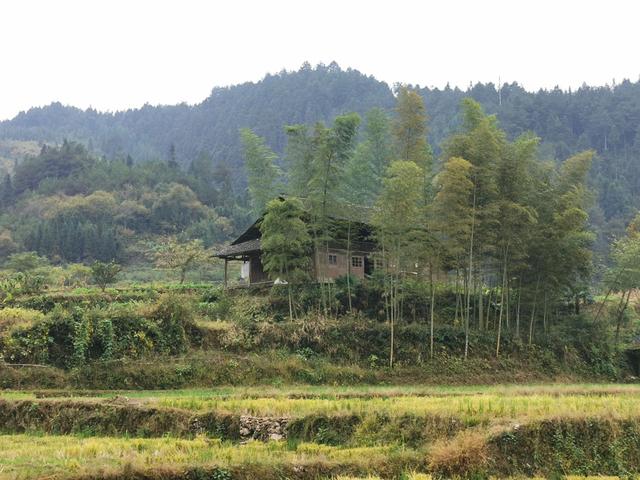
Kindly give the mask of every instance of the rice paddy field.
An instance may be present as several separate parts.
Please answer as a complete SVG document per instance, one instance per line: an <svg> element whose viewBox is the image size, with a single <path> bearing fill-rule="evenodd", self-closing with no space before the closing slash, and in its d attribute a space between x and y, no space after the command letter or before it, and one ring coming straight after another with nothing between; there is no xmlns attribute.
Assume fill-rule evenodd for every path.
<svg viewBox="0 0 640 480"><path fill-rule="evenodd" d="M0 391L0 479L178 478L205 479L385 479L553 477L573 475L582 478L590 475L632 478L640 471L640 384L553 384L524 386L409 387L387 386L351 387L281 386L155 391Z"/></svg>

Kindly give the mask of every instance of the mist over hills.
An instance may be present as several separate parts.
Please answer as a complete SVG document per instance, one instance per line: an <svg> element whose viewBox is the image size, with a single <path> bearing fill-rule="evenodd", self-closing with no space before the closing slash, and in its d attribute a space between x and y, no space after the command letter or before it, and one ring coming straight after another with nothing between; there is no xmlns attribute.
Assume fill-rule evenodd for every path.
<svg viewBox="0 0 640 480"><path fill-rule="evenodd" d="M110 158L129 155L137 162L153 159L166 159L173 144L177 161L185 167L202 152L210 154L215 164L222 164L232 169L235 184L242 185L244 177L238 129L247 126L263 137L278 154L283 152L286 140L282 125L328 121L339 114L353 111L363 114L374 106L392 111L394 103L393 89L387 84L353 69L343 69L333 63L314 67L306 63L297 71L267 75L261 81L214 89L209 97L197 105L150 106L113 113L102 113L92 109L83 110L58 103L21 113L11 120L0 122L0 139L59 143L64 139L81 141L93 150ZM440 142L457 126L458 107L462 98L469 95L482 104L486 112L496 114L502 128L512 137L531 130L542 139L541 156L551 159L563 159L579 150L592 149L598 153L592 173L592 181L597 191L597 206L592 213L592 222L596 225L614 221L618 230L640 205L640 82L625 81L616 85L601 87L584 86L576 91L548 90L529 92L514 82L498 88L493 83L477 84L464 91L457 88L432 89L420 88L429 116L429 141L437 154Z"/></svg>

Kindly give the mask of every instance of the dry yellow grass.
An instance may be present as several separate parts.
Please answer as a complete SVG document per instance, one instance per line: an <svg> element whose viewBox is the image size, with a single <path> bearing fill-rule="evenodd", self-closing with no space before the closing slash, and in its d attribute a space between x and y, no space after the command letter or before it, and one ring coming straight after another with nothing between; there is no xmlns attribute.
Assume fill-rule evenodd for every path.
<svg viewBox="0 0 640 480"><path fill-rule="evenodd" d="M527 421L553 417L576 418L584 416L615 418L632 418L640 415L640 385L542 385L518 387L468 387L464 389L429 389L394 387L331 388L327 387L285 387L277 390L267 387L263 389L223 388L212 390L192 390L103 393L97 396L81 396L76 398L81 401L101 401L117 396L125 396L140 404L197 411L215 411L246 415L300 417L310 415L346 415L355 414L363 416L373 413L395 416L407 414L419 416L442 416L453 417L472 424L483 422ZM0 392L0 398L13 399L28 399L36 396L28 392L6 392Z"/></svg>
<svg viewBox="0 0 640 480"><path fill-rule="evenodd" d="M311 444L299 444L295 450L289 450L285 442L273 442L269 443L253 442L240 446L203 438L190 440L170 438L147 439L101 438L82 438L67 436L0 435L0 479L16 479L37 478L46 474L47 478L62 478L90 473L97 474L120 471L124 468L142 469L147 468L165 468L177 469L195 465L204 467L211 466L229 467L256 464L302 464L318 461L362 465L364 469L369 465L384 462L392 447L351 448L347 449Z"/></svg>
<svg viewBox="0 0 640 480"><path fill-rule="evenodd" d="M430 469L443 473L467 471L472 467L479 467L486 463L488 456L486 441L487 435L483 432L475 430L471 431L464 431L459 434L452 440L448 440L437 442L429 449Z"/></svg>
<svg viewBox="0 0 640 480"><path fill-rule="evenodd" d="M432 478L430 475L419 473L410 472L405 474L403 478L405 480L431 480ZM376 476L359 477L347 476L337 476L332 480L382 480L380 477Z"/></svg>
<svg viewBox="0 0 640 480"><path fill-rule="evenodd" d="M392 440L381 446L342 448L311 443L289 444L284 442L233 444L200 437L192 440L172 438L122 438L10 435L0 436L0 479L18 479L42 476L62 479L69 475L95 474L120 471L125 468L144 469L166 468L174 471L191 466L234 468L259 465L266 468L317 463L355 467L339 471L377 474L376 466L387 464L399 455L407 455L412 461L398 466L426 469L427 458L430 469L441 474L460 472L484 464L487 459L487 438L501 430L519 424L550 418L638 418L640 411L640 390L637 386L615 385L579 385L565 386L545 385L525 387L470 387L462 389L430 389L394 387L336 388L332 397L330 387L285 387L272 397L269 390L232 388L159 392L120 392L137 404L205 411L211 410L263 416L287 416L360 414L375 422L376 414L456 417L471 426L454 437L414 449L406 449ZM116 392L105 392L97 396L73 398L85 402L104 402L115 396ZM36 396L28 392L2 392L0 397L30 399ZM375 476L334 477L334 480L378 480ZM406 473L406 479L429 480L427 475Z"/></svg>
<svg viewBox="0 0 640 480"><path fill-rule="evenodd" d="M158 406L203 411L217 411L260 416L286 416L297 417L315 414L335 415L352 414L365 415L373 412L399 416L403 414L453 416L469 422L491 421L496 419L524 421L558 416L575 418L587 415L620 418L637 417L640 413L640 394L619 393L602 395L555 395L551 394L533 395L467 395L427 397L416 396L377 398L325 399L257 398L149 398L144 401Z"/></svg>
<svg viewBox="0 0 640 480"><path fill-rule="evenodd" d="M5 307L7 308L0 309L0 332L5 332L20 328L24 328L29 327L38 321L44 318L44 314L42 312L35 310L20 308Z"/></svg>

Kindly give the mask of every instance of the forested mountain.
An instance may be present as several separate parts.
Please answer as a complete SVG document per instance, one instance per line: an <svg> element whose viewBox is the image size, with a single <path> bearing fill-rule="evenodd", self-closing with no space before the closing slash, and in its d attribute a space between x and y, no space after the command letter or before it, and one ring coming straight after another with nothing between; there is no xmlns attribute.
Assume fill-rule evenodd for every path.
<svg viewBox="0 0 640 480"><path fill-rule="evenodd" d="M180 105L155 107L147 105L139 109L113 113L102 113L92 109L85 111L55 103L43 108L33 108L9 121L0 122L0 138L60 142L64 139L75 140L88 144L89 148L110 157L129 154L137 161L155 159L167 159L173 146L177 162L187 165L202 152L211 153L215 160L224 161L229 167L236 168L241 160L239 136L239 128L248 127L267 139L269 144L277 151L283 151L286 139L281 125L327 121L344 112L354 111L362 114L374 106L391 108L394 101L392 93L387 84L353 70L342 71L336 64L312 69L307 63L297 72L268 75L258 83L248 83L226 88L215 88L207 99L195 106Z"/></svg>
<svg viewBox="0 0 640 480"><path fill-rule="evenodd" d="M266 139L266 143L278 154L283 153L287 141L282 125L328 122L340 113L356 112L362 115L374 106L392 111L395 95L387 84L352 69L343 70L334 63L315 67L305 64L297 71L268 75L259 82L214 89L209 97L198 105L153 106L113 113L103 113L90 109L85 111L55 103L43 108L34 108L0 124L0 139L25 140L59 143L64 139L81 141L91 150L110 158L130 158L137 163L148 160L173 160L186 167L202 154L208 155L219 169L228 169L232 183L244 189L245 172L242 163L239 128L247 127ZM579 151L592 148L597 153L591 175L597 198L591 213L591 222L602 235L620 231L640 204L640 82L625 81L616 85L596 88L584 86L576 91L544 90L529 93L517 84L506 84L498 89L492 84L477 84L464 91L457 88L419 88L429 116L429 141L435 154L440 153L440 144L459 123L457 116L461 100L469 95L479 102L487 113L497 115L501 127L512 138L525 131L532 131L542 139L541 156L551 159L563 159Z"/></svg>

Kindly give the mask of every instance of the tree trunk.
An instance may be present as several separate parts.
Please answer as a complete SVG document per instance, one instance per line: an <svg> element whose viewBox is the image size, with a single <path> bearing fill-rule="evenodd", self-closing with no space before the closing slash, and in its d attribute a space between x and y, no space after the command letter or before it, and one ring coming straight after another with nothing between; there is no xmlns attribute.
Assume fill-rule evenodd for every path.
<svg viewBox="0 0 640 480"><path fill-rule="evenodd" d="M389 365L392 369L394 365L394 339L395 341L394 334L395 334L394 329L397 312L397 302L395 286L395 281L392 276L390 292L391 290L391 304L390 327L390 348Z"/></svg>
<svg viewBox="0 0 640 480"><path fill-rule="evenodd" d="M537 279L533 302L531 313L530 323L529 328L529 337L528 341L529 345L532 345L533 332L534 326L534 321L537 301L537 297L539 284L540 280L540 275L538 275L538 279Z"/></svg>
<svg viewBox="0 0 640 480"><path fill-rule="evenodd" d="M475 185L474 184L473 196L473 200L471 228L470 234L469 255L467 290L465 324L465 345L464 358L468 359L469 337L469 326L470 304L470 290L471 278L473 271L473 255L474 239L475 227L476 193Z"/></svg>
<svg viewBox="0 0 640 480"><path fill-rule="evenodd" d="M482 278L479 279L478 294L478 327L479 331L484 331L484 320L483 289L483 285Z"/></svg>
<svg viewBox="0 0 640 480"><path fill-rule="evenodd" d="M290 320L293 321L293 306L292 297L291 286L292 285L288 284L288 292L289 310Z"/></svg>
<svg viewBox="0 0 640 480"><path fill-rule="evenodd" d="M595 318L594 321L597 321L606 302L610 295L613 291L615 284L616 286L620 277L624 272L626 268L621 268L619 272L617 274L612 286L608 289L607 293L599 307Z"/></svg>
<svg viewBox="0 0 640 480"><path fill-rule="evenodd" d="M547 297L548 293L545 287L544 295L543 310L543 329L545 336L547 333Z"/></svg>
<svg viewBox="0 0 640 480"><path fill-rule="evenodd" d="M503 265L502 279L501 296L500 307L497 330L496 358L498 358L500 353L500 349L502 328L502 320L504 308L506 300L505 296L508 282L507 277L507 269L508 249L508 245L505 250Z"/></svg>
<svg viewBox="0 0 640 480"><path fill-rule="evenodd" d="M314 263L316 279L318 283L320 292L320 302L319 306L326 318L327 314L327 308L324 277L325 273L324 262L322 262L320 257L322 250L320 240L318 237L318 233L316 225L312 223L312 231L314 254Z"/></svg>
<svg viewBox="0 0 640 480"><path fill-rule="evenodd" d="M460 276L459 269L456 269L455 288L456 303L454 317L454 325L458 325L458 315L461 302L461 300L459 290L459 280Z"/></svg>
<svg viewBox="0 0 640 480"><path fill-rule="evenodd" d="M520 317L521 295L521 278L518 278L518 294L516 312L516 336L519 340L520 336Z"/></svg>
<svg viewBox="0 0 640 480"><path fill-rule="evenodd" d="M382 267L384 275L382 279L383 285L383 293L385 305L385 318L388 324L390 321L390 305L387 285L388 269L388 264L386 260L386 253L384 239L381 246L382 248Z"/></svg>
<svg viewBox="0 0 640 480"><path fill-rule="evenodd" d="M511 293L510 286L510 282L508 276L506 277L505 284L505 326L508 331L510 328L510 312L511 306L510 297ZM506 268L507 262L505 259L505 274L507 273Z"/></svg>
<svg viewBox="0 0 640 480"><path fill-rule="evenodd" d="M468 359L469 333L469 295L469 275L465 272L463 279L463 292L464 304L461 306L463 307L462 318L464 328L465 338L464 355L464 359Z"/></svg>
<svg viewBox="0 0 640 480"><path fill-rule="evenodd" d="M623 306L619 309L617 317L616 326L615 338L616 350L618 349L620 331L623 318L624 318L624 314L628 306L632 290L630 288L627 294L626 302L624 300L625 293L623 290L622 299L624 302Z"/></svg>
<svg viewBox="0 0 640 480"><path fill-rule="evenodd" d="M489 288L488 300L487 305L487 310L485 322L485 329L488 330L491 328L490 322L491 312L491 302L493 295L493 288Z"/></svg>
<svg viewBox="0 0 640 480"><path fill-rule="evenodd" d="M351 285L351 222L349 219L348 223L347 244L347 283L348 305L349 313L352 314L352 308Z"/></svg>
<svg viewBox="0 0 640 480"><path fill-rule="evenodd" d="M429 267L430 277L431 298L430 305L430 359L433 359L434 353L434 314L435 292L435 288L433 278L433 266L431 263Z"/></svg>

